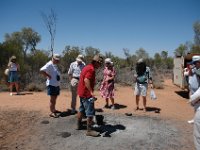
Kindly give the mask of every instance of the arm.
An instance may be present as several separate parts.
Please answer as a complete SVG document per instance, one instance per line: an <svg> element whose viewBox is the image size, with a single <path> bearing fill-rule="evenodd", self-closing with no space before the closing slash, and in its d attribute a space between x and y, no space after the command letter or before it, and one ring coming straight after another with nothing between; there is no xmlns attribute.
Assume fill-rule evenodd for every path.
<svg viewBox="0 0 200 150"><path fill-rule="evenodd" d="M93 94L94 96L93 91L91 87L90 80L86 78L85 77L84 82L86 87L90 92L93 97Z"/></svg>
<svg viewBox="0 0 200 150"><path fill-rule="evenodd" d="M190 103L195 104L198 100L199 102L200 96L200 86L195 93L190 96L189 104Z"/></svg>
<svg viewBox="0 0 200 150"><path fill-rule="evenodd" d="M40 71L44 76L50 79L51 79L51 76L44 71Z"/></svg>

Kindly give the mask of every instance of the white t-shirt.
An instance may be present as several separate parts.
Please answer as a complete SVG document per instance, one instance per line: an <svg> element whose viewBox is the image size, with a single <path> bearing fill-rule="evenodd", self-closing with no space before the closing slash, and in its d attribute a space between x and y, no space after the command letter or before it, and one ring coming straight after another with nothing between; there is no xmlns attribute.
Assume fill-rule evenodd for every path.
<svg viewBox="0 0 200 150"><path fill-rule="evenodd" d="M73 61L70 65L70 67L68 71L68 74L70 74L74 77L80 77L80 74L85 65L85 63L83 62L80 64L79 65L77 61L74 62Z"/></svg>
<svg viewBox="0 0 200 150"><path fill-rule="evenodd" d="M18 68L16 63L10 62L9 67L9 71L17 71Z"/></svg>
<svg viewBox="0 0 200 150"><path fill-rule="evenodd" d="M60 82L57 80L57 76L60 76L60 72L59 72L56 64L52 64L54 63L51 61L50 61L44 65L40 70L40 71L44 71L51 76L51 79L48 79L48 77L46 83L47 87L49 85L56 86L60 86Z"/></svg>

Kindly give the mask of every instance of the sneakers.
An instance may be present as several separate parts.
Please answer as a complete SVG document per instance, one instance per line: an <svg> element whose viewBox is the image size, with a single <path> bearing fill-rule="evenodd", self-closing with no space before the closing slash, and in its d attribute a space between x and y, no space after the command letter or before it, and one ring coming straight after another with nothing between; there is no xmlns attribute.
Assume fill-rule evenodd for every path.
<svg viewBox="0 0 200 150"><path fill-rule="evenodd" d="M189 120L188 122L189 124L193 124L194 122L193 118L192 120Z"/></svg>
<svg viewBox="0 0 200 150"><path fill-rule="evenodd" d="M111 108L113 110L115 110L116 109L114 105L112 105Z"/></svg>
<svg viewBox="0 0 200 150"><path fill-rule="evenodd" d="M89 130L86 132L86 136L98 137L100 134L99 132L93 130Z"/></svg>

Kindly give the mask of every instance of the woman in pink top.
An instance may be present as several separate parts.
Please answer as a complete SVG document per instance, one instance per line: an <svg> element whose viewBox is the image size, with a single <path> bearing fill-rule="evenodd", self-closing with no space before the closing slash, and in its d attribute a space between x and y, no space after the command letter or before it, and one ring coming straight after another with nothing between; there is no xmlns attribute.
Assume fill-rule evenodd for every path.
<svg viewBox="0 0 200 150"><path fill-rule="evenodd" d="M109 108L109 99L111 100L112 106L111 104L111 109L115 109L114 100L114 82L115 74L116 74L115 70L113 66L113 63L110 58L106 58L105 61L105 67L103 73L104 77L102 83L101 82L100 92L102 97L105 98L106 102L105 106L103 107L105 108Z"/></svg>

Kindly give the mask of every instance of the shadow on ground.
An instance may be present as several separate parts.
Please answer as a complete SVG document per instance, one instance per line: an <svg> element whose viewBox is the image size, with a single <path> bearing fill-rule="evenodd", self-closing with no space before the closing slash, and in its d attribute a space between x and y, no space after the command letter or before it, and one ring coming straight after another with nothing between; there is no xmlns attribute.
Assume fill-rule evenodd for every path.
<svg viewBox="0 0 200 150"><path fill-rule="evenodd" d="M187 91L176 91L174 92L183 98L188 99L189 99L189 92Z"/></svg>

